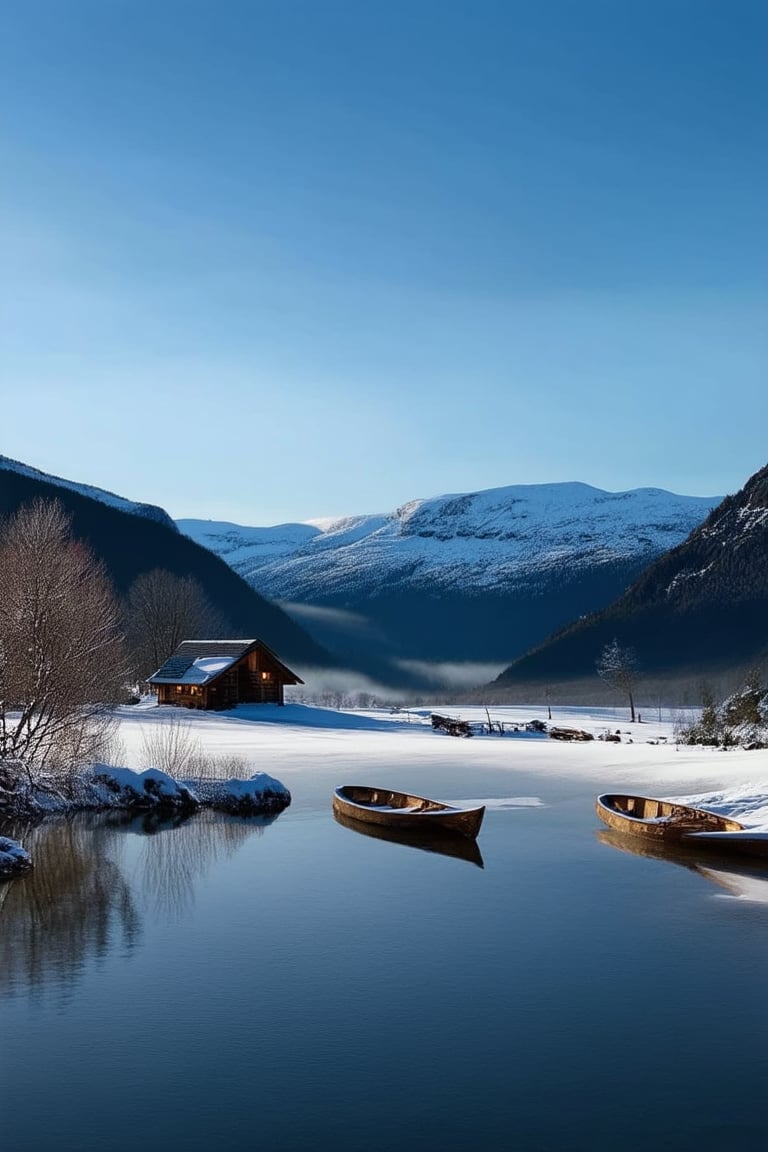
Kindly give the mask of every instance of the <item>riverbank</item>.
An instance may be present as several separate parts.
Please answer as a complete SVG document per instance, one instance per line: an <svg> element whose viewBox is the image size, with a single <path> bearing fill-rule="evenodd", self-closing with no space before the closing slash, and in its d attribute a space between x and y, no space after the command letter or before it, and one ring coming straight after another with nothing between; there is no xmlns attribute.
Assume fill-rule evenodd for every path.
<svg viewBox="0 0 768 1152"><path fill-rule="evenodd" d="M329 788L346 783L373 783L428 794L455 804L481 802L490 808L523 791L529 792L548 781L567 794L577 782L596 791L640 792L699 806L737 819L750 828L768 830L768 754L764 751L724 750L676 744L675 733L689 717L659 709L639 722L630 723L624 709L528 706L437 708L485 732L470 739L453 737L431 726L432 708L344 710L292 703L283 707L248 705L223 713L195 712L146 704L115 709L121 767L98 765L85 775L76 795L66 799L44 791L33 797L25 816L40 818L53 811L208 807L226 812L265 815L291 805L301 810L329 802ZM242 771L242 778L179 779L156 768L141 771L148 744L174 725L182 725L211 764ZM532 721L552 727L578 729L594 739L564 742L527 729Z"/></svg>

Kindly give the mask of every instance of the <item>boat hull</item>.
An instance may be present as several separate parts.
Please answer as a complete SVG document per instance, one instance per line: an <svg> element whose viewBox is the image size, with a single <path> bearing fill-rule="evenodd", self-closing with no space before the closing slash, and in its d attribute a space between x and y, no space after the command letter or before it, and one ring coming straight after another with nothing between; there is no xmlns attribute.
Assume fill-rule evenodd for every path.
<svg viewBox="0 0 768 1152"><path fill-rule="evenodd" d="M474 838L478 835L485 811L485 806L472 809L460 809L428 798L381 788L374 788L359 786L342 786L335 790L333 796L333 808L336 813L363 823L396 829L417 829L421 832Z"/></svg>
<svg viewBox="0 0 768 1152"><path fill-rule="evenodd" d="M621 794L606 794L598 797L595 805L596 813L605 824L616 831L645 838L650 841L683 843L691 836L698 833L719 833L744 832L743 825L735 821L703 810L653 798Z"/></svg>

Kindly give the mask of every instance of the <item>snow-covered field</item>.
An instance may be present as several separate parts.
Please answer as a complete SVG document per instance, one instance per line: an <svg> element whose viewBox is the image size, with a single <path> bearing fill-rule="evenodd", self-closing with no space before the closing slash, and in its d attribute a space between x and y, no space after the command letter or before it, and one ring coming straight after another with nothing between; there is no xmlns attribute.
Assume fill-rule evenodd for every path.
<svg viewBox="0 0 768 1152"><path fill-rule="evenodd" d="M488 720L484 707L395 710L339 710L294 703L283 706L245 705L226 713L188 711L148 704L119 708L119 754L127 767L145 768L144 751L147 733L180 719L209 756L242 757L245 775L264 770L287 786L296 800L308 788L315 794L345 782L375 783L407 786L406 775L418 769L419 785L433 780L432 795L449 800L481 800L489 806L537 801L532 792L547 792L554 785L581 791L631 791L678 799L735 817L749 827L768 829L768 752L686 747L675 743L676 716L644 717L642 723L630 724L625 709L553 708L551 720L542 706L491 708L491 720L504 722L508 734L457 738L433 731L430 720L432 710L480 724ZM540 718L552 726L577 727L598 736L619 731L621 743L600 741L566 743L528 732L510 733L509 726ZM459 780L465 788L463 796L448 795L445 782ZM520 796L522 783L528 795Z"/></svg>

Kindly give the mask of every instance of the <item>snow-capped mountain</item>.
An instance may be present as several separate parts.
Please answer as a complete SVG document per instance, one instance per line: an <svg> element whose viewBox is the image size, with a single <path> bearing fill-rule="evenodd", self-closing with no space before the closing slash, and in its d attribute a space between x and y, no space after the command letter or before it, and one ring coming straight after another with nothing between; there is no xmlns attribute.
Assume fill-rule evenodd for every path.
<svg viewBox="0 0 768 1152"><path fill-rule="evenodd" d="M659 554L681 541L718 502L719 498L679 496L656 488L610 493L577 482L545 485L513 486L466 494L411 501L388 515L368 515L263 528L188 519L176 522L181 531L217 553L263 592L276 598L322 602L338 594L374 594L383 585L462 590L503 590L521 578L569 566L585 567Z"/></svg>
<svg viewBox="0 0 768 1152"><path fill-rule="evenodd" d="M79 483L52 475L10 458L0 455L0 470L12 472L31 480L62 488L130 514L137 515L162 523L168 527L175 529L175 523L166 511L159 506L143 503L138 503L97 487Z"/></svg>
<svg viewBox="0 0 768 1152"><path fill-rule="evenodd" d="M505 653L517 653L543 637L553 627L599 606L620 592L651 560L683 540L719 501L718 497L687 497L652 488L612 493L580 483L513 486L411 501L392 512L262 528L190 519L177 521L179 530L217 553L264 595L281 601L305 621L308 607L342 609L385 633L399 656L412 659L503 659Z"/></svg>

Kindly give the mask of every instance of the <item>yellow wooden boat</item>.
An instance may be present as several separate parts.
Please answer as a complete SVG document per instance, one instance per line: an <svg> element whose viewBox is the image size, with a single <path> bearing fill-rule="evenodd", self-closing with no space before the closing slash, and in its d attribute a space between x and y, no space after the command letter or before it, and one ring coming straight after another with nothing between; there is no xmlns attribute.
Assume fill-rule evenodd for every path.
<svg viewBox="0 0 768 1152"><path fill-rule="evenodd" d="M744 831L743 825L734 820L699 809L659 799L625 794L606 794L596 797L596 813L604 823L615 830L656 840L680 841L693 832L725 832Z"/></svg>
<svg viewBox="0 0 768 1152"><path fill-rule="evenodd" d="M597 797L595 806L597 814L603 822L615 831L645 838L646 842L669 843L716 852L768 856L768 832L748 829L738 821L704 810L664 800L627 794L605 794Z"/></svg>
<svg viewBox="0 0 768 1152"><path fill-rule="evenodd" d="M385 788L354 785L345 785L335 789L333 796L333 808L335 812L365 823L400 829L409 828L474 838L478 835L485 811L485 806L469 809L462 809L432 799Z"/></svg>

